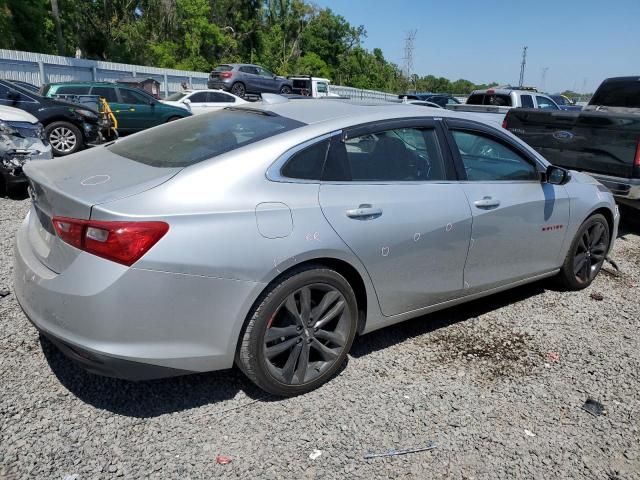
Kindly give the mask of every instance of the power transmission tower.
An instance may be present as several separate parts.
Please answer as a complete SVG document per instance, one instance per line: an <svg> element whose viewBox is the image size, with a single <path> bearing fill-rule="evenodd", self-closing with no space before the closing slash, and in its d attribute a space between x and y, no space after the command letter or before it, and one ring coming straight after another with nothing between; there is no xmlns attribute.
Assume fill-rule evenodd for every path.
<svg viewBox="0 0 640 480"><path fill-rule="evenodd" d="M524 46L522 55L522 59L520 73L519 83L519 87L523 86L524 79L524 75L526 63L526 55L528 47Z"/></svg>
<svg viewBox="0 0 640 480"><path fill-rule="evenodd" d="M408 78L410 82L412 81L413 61L414 41L418 30L412 30L407 33L405 38L404 61L404 69L406 77ZM414 80L414 91L416 85Z"/></svg>

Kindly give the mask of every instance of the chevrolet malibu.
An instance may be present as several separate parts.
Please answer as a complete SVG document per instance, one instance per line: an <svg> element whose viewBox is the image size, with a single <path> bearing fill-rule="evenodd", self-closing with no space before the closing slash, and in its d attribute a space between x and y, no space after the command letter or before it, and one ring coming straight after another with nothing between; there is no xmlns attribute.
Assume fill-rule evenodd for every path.
<svg viewBox="0 0 640 480"><path fill-rule="evenodd" d="M590 177L553 166L508 131L479 122L467 114L406 105L359 106L341 101L295 100L266 96L265 102L192 117L53 162L27 164L33 206L17 234L15 250L15 293L25 313L38 330L73 360L95 373L136 380L238 367L256 384L272 394L287 396L306 392L328 381L344 363L355 336L438 310L548 277L555 277L569 290L585 289L599 272L616 236L619 216L611 193Z"/></svg>

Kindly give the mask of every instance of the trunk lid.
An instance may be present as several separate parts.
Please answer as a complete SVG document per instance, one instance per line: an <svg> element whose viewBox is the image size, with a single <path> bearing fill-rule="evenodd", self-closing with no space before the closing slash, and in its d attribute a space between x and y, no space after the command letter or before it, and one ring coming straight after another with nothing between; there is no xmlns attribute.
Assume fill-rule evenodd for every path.
<svg viewBox="0 0 640 480"><path fill-rule="evenodd" d="M98 147L67 157L59 158L46 162L29 162L24 169L29 179L32 206L28 228L28 237L34 253L48 268L57 273L64 271L79 254L79 250L62 241L57 235L53 227L52 218L58 216L82 219L90 219L92 206L137 194L155 187L167 181L179 172L181 168L163 168L153 167L121 157L104 148Z"/></svg>

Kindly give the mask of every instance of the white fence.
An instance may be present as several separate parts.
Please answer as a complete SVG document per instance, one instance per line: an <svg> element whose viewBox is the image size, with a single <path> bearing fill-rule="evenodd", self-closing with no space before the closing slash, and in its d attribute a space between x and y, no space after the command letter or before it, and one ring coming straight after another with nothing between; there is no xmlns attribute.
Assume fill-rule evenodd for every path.
<svg viewBox="0 0 640 480"><path fill-rule="evenodd" d="M154 78L161 83L161 90L166 95L173 92L181 90L181 83L185 82L193 88L207 88L208 73L150 67L66 57L27 52L0 49L0 78L23 81L39 86L46 83L69 81L114 81L119 78L133 76Z"/></svg>

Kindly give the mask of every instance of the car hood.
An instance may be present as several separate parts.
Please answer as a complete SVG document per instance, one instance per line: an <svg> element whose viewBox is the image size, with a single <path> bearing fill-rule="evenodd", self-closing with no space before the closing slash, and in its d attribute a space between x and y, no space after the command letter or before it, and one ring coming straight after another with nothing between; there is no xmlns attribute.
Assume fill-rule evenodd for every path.
<svg viewBox="0 0 640 480"><path fill-rule="evenodd" d="M5 106L0 105L0 121L13 122L17 121L22 122L37 123L38 121L36 117L25 111L17 108Z"/></svg>

